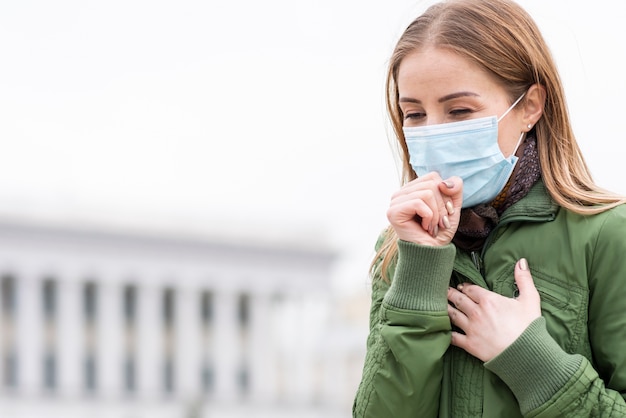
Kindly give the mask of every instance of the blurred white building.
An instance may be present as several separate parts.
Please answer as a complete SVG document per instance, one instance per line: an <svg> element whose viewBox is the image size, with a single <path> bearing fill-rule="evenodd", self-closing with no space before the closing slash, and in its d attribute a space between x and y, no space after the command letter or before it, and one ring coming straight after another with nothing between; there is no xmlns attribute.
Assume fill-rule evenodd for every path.
<svg viewBox="0 0 626 418"><path fill-rule="evenodd" d="M208 417L349 417L349 403L360 370L365 342L362 334L334 320L329 285L335 255L330 249L246 245L200 239L98 231L6 222L0 224L0 418L109 417L113 418Z"/></svg>

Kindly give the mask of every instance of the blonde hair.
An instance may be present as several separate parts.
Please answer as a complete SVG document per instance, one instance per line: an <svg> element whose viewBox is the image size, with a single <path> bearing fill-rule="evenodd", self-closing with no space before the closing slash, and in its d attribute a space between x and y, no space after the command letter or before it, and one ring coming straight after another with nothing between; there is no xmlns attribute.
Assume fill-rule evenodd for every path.
<svg viewBox="0 0 626 418"><path fill-rule="evenodd" d="M396 81L401 62L411 52L429 46L449 49L481 67L493 76L509 93L511 103L534 84L541 84L547 93L543 115L535 126L539 158L544 183L551 196L561 206L579 214L593 214L602 212L625 202L625 198L598 187L594 182L575 139L571 125L562 84L555 64L548 47L533 19L515 2L508 0L451 0L433 5L411 23L399 39L390 60L386 83L386 99L387 109L400 150L402 165L402 184L415 179L416 175L411 166L402 128L402 113L398 103L398 89ZM372 272L379 267L385 280L388 267L397 255L397 238L393 228L387 227L383 241L372 263Z"/></svg>

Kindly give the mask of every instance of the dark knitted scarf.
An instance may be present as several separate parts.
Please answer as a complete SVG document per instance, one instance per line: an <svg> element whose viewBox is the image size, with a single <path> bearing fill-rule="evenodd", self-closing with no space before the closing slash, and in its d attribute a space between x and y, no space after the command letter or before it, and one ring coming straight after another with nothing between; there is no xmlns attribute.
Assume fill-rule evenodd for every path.
<svg viewBox="0 0 626 418"><path fill-rule="evenodd" d="M534 130L527 134L525 139L520 146L516 154L519 158L509 181L505 186L503 190L492 202L462 209L459 226L453 240L455 246L468 251L476 251L481 249L485 240L498 223L501 215L505 210L525 196L531 188L539 179L541 174Z"/></svg>

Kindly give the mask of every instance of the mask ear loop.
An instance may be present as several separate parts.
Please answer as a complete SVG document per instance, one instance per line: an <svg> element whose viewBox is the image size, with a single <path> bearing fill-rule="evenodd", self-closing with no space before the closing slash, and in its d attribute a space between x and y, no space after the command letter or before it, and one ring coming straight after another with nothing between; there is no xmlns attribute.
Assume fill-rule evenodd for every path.
<svg viewBox="0 0 626 418"><path fill-rule="evenodd" d="M525 136L525 132L521 132L520 136L514 149L511 154L506 158L509 158L516 154L517 151L522 141L522 140Z"/></svg>
<svg viewBox="0 0 626 418"><path fill-rule="evenodd" d="M499 116L501 117L497 119L497 122L499 122L521 101L524 96L525 96L526 92L524 92L509 108L505 111L503 115Z"/></svg>
<svg viewBox="0 0 626 418"><path fill-rule="evenodd" d="M525 91L504 113L504 114L500 116L497 120L498 123L522 100L526 93ZM513 156L517 151L521 143L524 136L524 132L522 132L512 153L506 158L509 158Z"/></svg>

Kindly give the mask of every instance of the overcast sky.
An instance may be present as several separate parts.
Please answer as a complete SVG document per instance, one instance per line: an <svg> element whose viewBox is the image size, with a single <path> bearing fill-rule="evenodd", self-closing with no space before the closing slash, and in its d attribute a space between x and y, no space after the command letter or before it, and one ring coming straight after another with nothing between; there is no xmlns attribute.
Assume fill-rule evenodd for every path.
<svg viewBox="0 0 626 418"><path fill-rule="evenodd" d="M123 0L96 1L70 0L24 0L0 4L0 172L0 216L75 223L201 233L248 241L283 240L302 245L329 245L341 251L343 263L339 274L343 288L362 285L375 237L386 224L385 213L390 194L398 187L398 176L390 148L383 99L384 71L394 43L407 24L432 1L315 0L173 1ZM564 80L577 135L596 180L604 186L626 194L624 168L626 64L626 12L612 0L580 1L520 1L536 18L555 55Z"/></svg>

